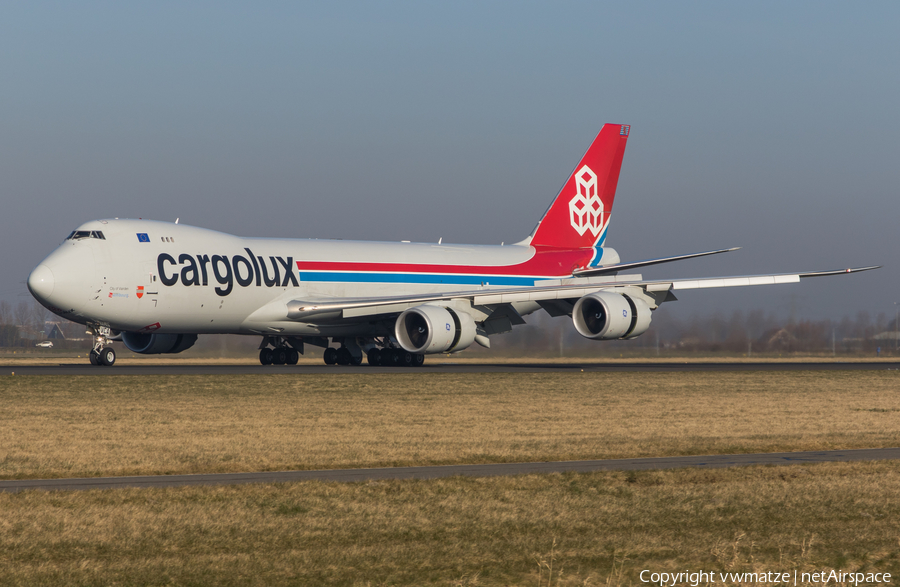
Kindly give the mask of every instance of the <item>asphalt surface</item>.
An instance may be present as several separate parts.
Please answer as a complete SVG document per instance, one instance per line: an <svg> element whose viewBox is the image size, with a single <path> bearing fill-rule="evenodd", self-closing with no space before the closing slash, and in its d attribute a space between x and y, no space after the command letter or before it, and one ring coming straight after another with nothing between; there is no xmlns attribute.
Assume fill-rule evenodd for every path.
<svg viewBox="0 0 900 587"><path fill-rule="evenodd" d="M211 485L229 485L253 483L278 483L308 481L359 482L402 479L432 479L459 476L481 477L576 472L615 471L631 471L678 468L718 468L755 465L784 465L810 463L885 460L900 460L900 448L721 455L686 456L604 460L493 464L327 470L266 472L226 474L141 476L122 477L0 481L0 492L16 492L26 490L74 490Z"/></svg>
<svg viewBox="0 0 900 587"><path fill-rule="evenodd" d="M900 362L752 362L716 362L580 363L576 361L569 363L440 363L426 364L421 367L372 367L364 364L359 366L330 366L323 364L304 364L293 366L266 366L249 364L223 365L176 365L149 365L119 364L111 367L93 366L86 362L68 362L56 365L28 366L0 365L0 375L235 375L269 374L280 373L294 374L361 373L542 373L587 372L672 372L695 371L791 371L808 370L817 371L840 370L900 370Z"/></svg>

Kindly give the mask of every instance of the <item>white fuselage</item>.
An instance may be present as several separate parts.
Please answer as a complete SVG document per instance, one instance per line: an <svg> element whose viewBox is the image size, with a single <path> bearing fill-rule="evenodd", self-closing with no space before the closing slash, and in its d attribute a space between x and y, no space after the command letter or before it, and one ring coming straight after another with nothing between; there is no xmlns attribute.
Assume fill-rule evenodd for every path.
<svg viewBox="0 0 900 587"><path fill-rule="evenodd" d="M533 285L536 281L571 275L571 267L543 267L533 273L535 250L527 245L492 246L295 239L245 238L196 227L155 221L114 219L88 222L77 229L82 234L102 234L103 239L91 237L68 239L44 260L28 281L37 298L54 313L76 322L106 326L118 331L174 333L220 333L306 335L366 334L366 322L307 323L287 320L287 303L294 300L324 300L458 291L514 285ZM613 250L607 254L618 259Z"/></svg>

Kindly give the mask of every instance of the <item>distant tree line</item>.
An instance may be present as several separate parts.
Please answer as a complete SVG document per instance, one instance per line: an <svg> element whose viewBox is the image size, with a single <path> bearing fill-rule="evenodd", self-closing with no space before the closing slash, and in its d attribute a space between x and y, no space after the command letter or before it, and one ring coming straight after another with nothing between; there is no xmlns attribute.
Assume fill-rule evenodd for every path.
<svg viewBox="0 0 900 587"><path fill-rule="evenodd" d="M760 310L746 312L738 310L730 314L696 315L684 318L661 309L654 313L650 329L640 337L627 341L594 341L583 338L575 330L570 319L549 317L539 312L528 317L528 324L503 335L492 337L492 350L500 353L558 356L640 354L721 353L735 355L802 353L825 354L875 354L880 347L882 355L897 355L896 322L882 313L875 316L863 311L857 313L855 318L845 317L838 320L799 320L780 318Z"/></svg>
<svg viewBox="0 0 900 587"><path fill-rule="evenodd" d="M864 311L858 312L854 318L844 317L838 320L793 320L756 310L745 312L738 310L727 316L721 313L683 317L662 307L654 313L650 329L638 338L628 341L591 341L579 335L568 318L551 318L541 311L527 317L528 323L504 334L491 336L492 352L505 355L560 356L598 356L630 353L643 355L697 353L720 353L734 355L801 353L826 354L874 354L879 347L883 355L900 356L895 335L897 324L883 312L874 316ZM36 342L47 339L52 323L57 324L67 340L53 339L56 348L80 348L89 343L84 326L59 318L33 300L20 302L14 306L6 301L0 301L0 347L33 347ZM201 337L195 350L205 354L244 355L254 350L259 341L254 337L211 335ZM474 344L470 353L477 353L481 350Z"/></svg>

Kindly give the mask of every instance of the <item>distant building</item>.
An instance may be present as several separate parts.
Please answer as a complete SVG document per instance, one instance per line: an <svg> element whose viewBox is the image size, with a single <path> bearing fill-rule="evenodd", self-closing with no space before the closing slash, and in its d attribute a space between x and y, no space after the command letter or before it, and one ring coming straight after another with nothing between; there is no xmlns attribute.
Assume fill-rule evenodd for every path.
<svg viewBox="0 0 900 587"><path fill-rule="evenodd" d="M49 339L66 340L66 337L61 328L59 322L51 321L47 321L44 326L45 338Z"/></svg>

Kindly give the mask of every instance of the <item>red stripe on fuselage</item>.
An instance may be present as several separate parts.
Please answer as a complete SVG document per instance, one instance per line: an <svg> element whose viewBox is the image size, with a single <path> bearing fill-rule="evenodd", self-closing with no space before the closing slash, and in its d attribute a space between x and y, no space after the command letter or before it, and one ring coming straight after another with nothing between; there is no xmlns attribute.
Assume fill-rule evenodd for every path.
<svg viewBox="0 0 900 587"><path fill-rule="evenodd" d="M574 270L586 267L593 257L594 249L563 249L536 247L534 256L525 262L512 265L453 265L406 263L389 262L385 263L338 262L330 261L296 261L297 267L300 271L339 271L456 274L507 275L546 277L569 277Z"/></svg>

